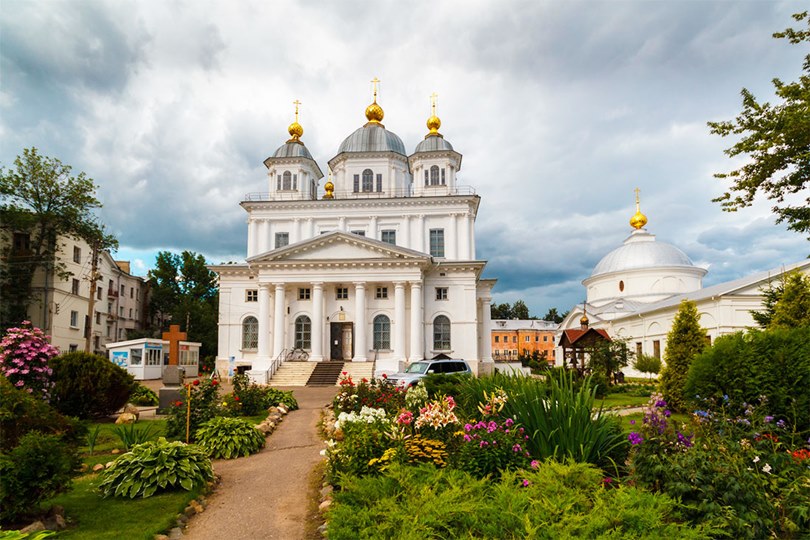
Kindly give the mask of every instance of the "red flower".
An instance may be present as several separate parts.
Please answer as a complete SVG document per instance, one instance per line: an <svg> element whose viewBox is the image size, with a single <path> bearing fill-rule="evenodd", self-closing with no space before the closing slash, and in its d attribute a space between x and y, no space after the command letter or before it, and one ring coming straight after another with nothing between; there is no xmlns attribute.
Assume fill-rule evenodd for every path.
<svg viewBox="0 0 810 540"><path fill-rule="evenodd" d="M383 379L387 379L387 375L384 373L383 372L382 377Z"/></svg>
<svg viewBox="0 0 810 540"><path fill-rule="evenodd" d="M194 386L198 386L200 383L201 382L197 379L196 378L193 382L193 383Z"/></svg>
<svg viewBox="0 0 810 540"><path fill-rule="evenodd" d="M791 452L791 456L797 461L801 461L810 459L810 450L805 449L802 449Z"/></svg>
<svg viewBox="0 0 810 540"><path fill-rule="evenodd" d="M211 382L212 386L216 386L220 383L215 379Z"/></svg>
<svg viewBox="0 0 810 540"><path fill-rule="evenodd" d="M183 403L181 401L177 401L173 404L178 407L182 406Z"/></svg>
<svg viewBox="0 0 810 540"><path fill-rule="evenodd" d="M234 401L238 401L236 402L240 401L240 398L238 396L234 396Z"/></svg>

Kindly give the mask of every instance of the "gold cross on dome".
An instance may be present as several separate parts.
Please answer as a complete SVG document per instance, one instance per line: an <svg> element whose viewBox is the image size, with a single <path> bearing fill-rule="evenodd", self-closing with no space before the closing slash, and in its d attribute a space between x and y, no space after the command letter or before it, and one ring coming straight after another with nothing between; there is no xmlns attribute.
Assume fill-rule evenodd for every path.
<svg viewBox="0 0 810 540"><path fill-rule="evenodd" d="M377 86L381 81L375 76L371 81L371 82L373 86L373 94L374 100L376 103L377 93Z"/></svg>
<svg viewBox="0 0 810 540"><path fill-rule="evenodd" d="M301 103L297 98L293 103L295 106L295 121L298 122L299 108L299 107Z"/></svg>
<svg viewBox="0 0 810 540"><path fill-rule="evenodd" d="M438 94L434 91L430 96L431 100L432 116L436 116L436 110Z"/></svg>
<svg viewBox="0 0 810 540"><path fill-rule="evenodd" d="M639 199L640 190L639 188L635 188L636 201L637 209L638 211L640 204L640 197Z"/></svg>

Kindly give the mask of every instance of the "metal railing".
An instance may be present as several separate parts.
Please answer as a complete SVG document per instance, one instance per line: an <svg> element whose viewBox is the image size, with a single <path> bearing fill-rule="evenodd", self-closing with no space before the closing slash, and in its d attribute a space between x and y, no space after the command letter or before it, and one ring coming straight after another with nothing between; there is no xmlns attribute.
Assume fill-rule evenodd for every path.
<svg viewBox="0 0 810 540"><path fill-rule="evenodd" d="M252 192L244 195L243 202L289 201L312 200L327 203L331 200L385 199L390 198L417 197L462 196L476 195L474 187L462 185L454 187L444 186L419 186L421 191L418 195L414 193L415 189L411 188L383 191L376 191L358 192L343 190L333 192L333 199L304 199L301 191Z"/></svg>

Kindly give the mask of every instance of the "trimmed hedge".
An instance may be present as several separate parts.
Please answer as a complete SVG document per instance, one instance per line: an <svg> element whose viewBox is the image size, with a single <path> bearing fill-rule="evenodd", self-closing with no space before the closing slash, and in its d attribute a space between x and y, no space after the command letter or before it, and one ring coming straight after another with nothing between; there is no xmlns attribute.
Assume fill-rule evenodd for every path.
<svg viewBox="0 0 810 540"><path fill-rule="evenodd" d="M88 419L109 416L125 405L137 385L132 376L103 356L81 352L74 352L55 357L51 362L55 384L51 394L51 404L65 415Z"/></svg>

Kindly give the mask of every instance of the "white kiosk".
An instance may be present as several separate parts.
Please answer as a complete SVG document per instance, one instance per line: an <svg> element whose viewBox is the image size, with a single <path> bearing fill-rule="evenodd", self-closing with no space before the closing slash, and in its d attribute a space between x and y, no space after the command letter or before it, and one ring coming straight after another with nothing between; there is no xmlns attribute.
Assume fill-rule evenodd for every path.
<svg viewBox="0 0 810 540"><path fill-rule="evenodd" d="M137 380L152 380L161 379L164 367L169 361L169 341L155 338L141 338L133 340L111 343L106 345L109 357L112 362L128 371ZM179 367L184 369L186 377L197 377L199 373L199 350L202 343L179 341Z"/></svg>

